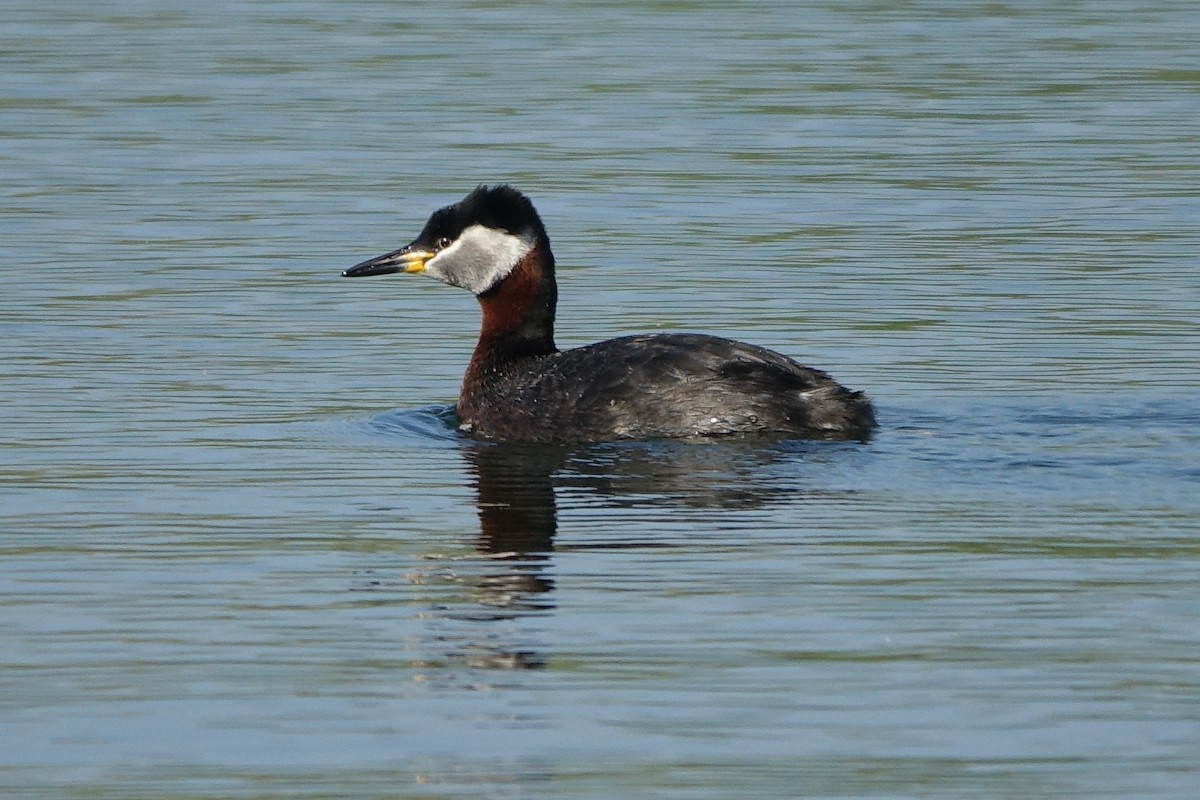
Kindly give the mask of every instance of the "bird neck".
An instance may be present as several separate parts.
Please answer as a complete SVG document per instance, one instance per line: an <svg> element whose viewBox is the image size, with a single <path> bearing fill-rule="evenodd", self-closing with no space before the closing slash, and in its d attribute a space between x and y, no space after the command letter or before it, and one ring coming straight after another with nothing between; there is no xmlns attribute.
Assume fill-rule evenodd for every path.
<svg viewBox="0 0 1200 800"><path fill-rule="evenodd" d="M556 352L553 333L557 295L553 258L547 242L539 241L499 283L478 296L482 314L480 337L472 359L472 367L494 366L501 362L545 355Z"/></svg>

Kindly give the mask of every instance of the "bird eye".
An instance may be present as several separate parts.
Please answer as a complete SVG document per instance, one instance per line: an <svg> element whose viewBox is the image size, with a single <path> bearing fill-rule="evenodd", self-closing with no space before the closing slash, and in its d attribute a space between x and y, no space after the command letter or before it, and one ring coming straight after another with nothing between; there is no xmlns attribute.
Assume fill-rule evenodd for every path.
<svg viewBox="0 0 1200 800"><path fill-rule="evenodd" d="M436 248L440 250L446 248L451 244L451 240L447 237L440 237L436 242Z"/></svg>

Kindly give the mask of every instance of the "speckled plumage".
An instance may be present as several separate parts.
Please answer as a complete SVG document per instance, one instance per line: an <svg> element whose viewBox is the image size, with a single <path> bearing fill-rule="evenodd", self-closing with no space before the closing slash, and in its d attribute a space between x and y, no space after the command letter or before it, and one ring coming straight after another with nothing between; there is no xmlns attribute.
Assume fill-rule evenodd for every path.
<svg viewBox="0 0 1200 800"><path fill-rule="evenodd" d="M871 404L863 393L845 389L824 372L804 366L774 351L737 341L700 334L647 334L622 337L560 352L552 340L556 295L553 256L542 223L526 198L511 187L479 188L462 202L435 212L418 238L409 246L351 268L348 276L398 270L391 267L407 253L426 253L440 280L455 284L454 242L465 230L481 225L496 233L498 252L523 252L517 262L497 265L495 280L477 293L483 314L480 338L463 380L457 410L464 429L498 439L543 442L696 437L744 434L771 434L809 438L865 438L875 425ZM477 252L469 266L473 282L480 283ZM518 251L509 240L533 243Z"/></svg>

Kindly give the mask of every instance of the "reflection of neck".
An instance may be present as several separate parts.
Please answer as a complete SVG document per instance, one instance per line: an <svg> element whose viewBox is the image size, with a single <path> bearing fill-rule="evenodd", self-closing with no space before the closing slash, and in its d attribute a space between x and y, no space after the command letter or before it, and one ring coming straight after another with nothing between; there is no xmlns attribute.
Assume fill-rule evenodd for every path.
<svg viewBox="0 0 1200 800"><path fill-rule="evenodd" d="M481 445L468 448L466 452L475 469L478 510L480 521L479 550L489 553L545 553L551 551L556 530L556 509L551 473L562 459L560 454L534 448L515 448L504 445Z"/></svg>

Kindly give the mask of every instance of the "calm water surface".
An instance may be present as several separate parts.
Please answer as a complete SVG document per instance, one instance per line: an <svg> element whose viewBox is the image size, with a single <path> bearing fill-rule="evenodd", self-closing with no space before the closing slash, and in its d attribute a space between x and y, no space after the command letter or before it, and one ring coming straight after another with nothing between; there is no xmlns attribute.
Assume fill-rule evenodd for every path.
<svg viewBox="0 0 1200 800"><path fill-rule="evenodd" d="M7 798L487 797L981 797L1180 798L1200 796L1200 268L1200 7L1187 2L602 3L13 2L0 9L0 239L3 243L0 358L0 787ZM644 443L544 449L471 442L455 433L450 406L478 324L471 297L420 278L341 281L339 269L408 241L433 208L497 179L515 182L539 203L560 259L560 342L564 347L635 330L702 330L753 340L825 369L876 398L882 428L869 444L782 442Z"/></svg>

